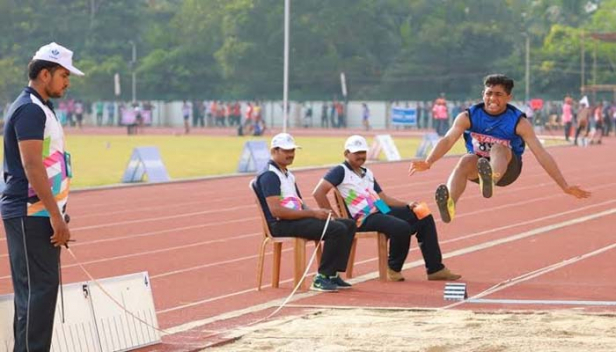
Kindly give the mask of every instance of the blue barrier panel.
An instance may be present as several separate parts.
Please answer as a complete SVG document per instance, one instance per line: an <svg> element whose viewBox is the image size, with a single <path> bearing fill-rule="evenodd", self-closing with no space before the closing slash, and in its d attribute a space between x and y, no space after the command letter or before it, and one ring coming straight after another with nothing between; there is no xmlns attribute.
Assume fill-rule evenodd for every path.
<svg viewBox="0 0 616 352"><path fill-rule="evenodd" d="M270 158L270 151L265 141L246 141L240 159L237 171L241 173L256 172L260 171L265 168Z"/></svg>
<svg viewBox="0 0 616 352"><path fill-rule="evenodd" d="M147 175L147 182L160 182L169 181L170 179L166 169L163 163L157 147L138 147L133 149L133 152L124 173L122 180L123 183L138 182L142 182Z"/></svg>
<svg viewBox="0 0 616 352"><path fill-rule="evenodd" d="M417 126L417 108L405 108L393 107L391 113L392 119L392 123L398 125L413 126Z"/></svg>

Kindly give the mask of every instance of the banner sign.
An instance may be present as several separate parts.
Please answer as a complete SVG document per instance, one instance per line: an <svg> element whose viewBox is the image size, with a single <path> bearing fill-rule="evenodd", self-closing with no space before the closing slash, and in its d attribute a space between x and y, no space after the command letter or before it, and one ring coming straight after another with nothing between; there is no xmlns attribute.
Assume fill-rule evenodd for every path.
<svg viewBox="0 0 616 352"><path fill-rule="evenodd" d="M407 108L393 107L391 111L392 121L393 124L411 126L417 126L417 108Z"/></svg>
<svg viewBox="0 0 616 352"><path fill-rule="evenodd" d="M136 111L133 109L125 109L120 110L121 117L120 122L121 125L131 125L136 124ZM145 125L152 125L152 111L148 110L142 110L140 113L142 117L142 123Z"/></svg>

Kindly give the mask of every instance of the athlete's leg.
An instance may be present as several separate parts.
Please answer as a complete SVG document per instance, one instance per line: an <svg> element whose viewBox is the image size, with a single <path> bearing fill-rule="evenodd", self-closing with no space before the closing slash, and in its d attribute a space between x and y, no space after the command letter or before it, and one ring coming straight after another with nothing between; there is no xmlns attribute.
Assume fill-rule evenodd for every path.
<svg viewBox="0 0 616 352"><path fill-rule="evenodd" d="M467 154L461 158L449 178L447 185L439 185L435 193L435 199L443 222L448 223L455 217L455 204L464 191L468 180L477 179L477 163L478 157L473 154Z"/></svg>
<svg viewBox="0 0 616 352"><path fill-rule="evenodd" d="M478 156L474 154L467 154L461 157L456 167L450 176L447 185L449 190L450 196L456 204L465 189L468 180L477 179L478 175L477 166Z"/></svg>
<svg viewBox="0 0 616 352"><path fill-rule="evenodd" d="M512 157L512 150L508 147L498 144L492 146L490 153L490 163L492 170L492 176L494 183L497 183L500 179L505 173L510 162Z"/></svg>

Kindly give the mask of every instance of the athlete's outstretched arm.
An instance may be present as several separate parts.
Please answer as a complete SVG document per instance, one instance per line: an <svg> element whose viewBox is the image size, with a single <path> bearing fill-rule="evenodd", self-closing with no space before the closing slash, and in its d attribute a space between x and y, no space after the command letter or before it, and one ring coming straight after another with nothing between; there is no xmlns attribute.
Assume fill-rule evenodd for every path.
<svg viewBox="0 0 616 352"><path fill-rule="evenodd" d="M570 187L559 169L557 164L553 158L545 149L535 134L531 124L527 119L521 119L516 129L516 133L522 137L542 167L548 174L561 188L564 192L578 198L587 198L592 194L576 185Z"/></svg>
<svg viewBox="0 0 616 352"><path fill-rule="evenodd" d="M435 162L441 158L448 152L467 129L470 128L470 120L467 112L463 111L457 116L452 127L448 131L444 137L439 140L437 144L425 160L420 160L411 162L409 170L409 175L413 175L414 173L428 170Z"/></svg>

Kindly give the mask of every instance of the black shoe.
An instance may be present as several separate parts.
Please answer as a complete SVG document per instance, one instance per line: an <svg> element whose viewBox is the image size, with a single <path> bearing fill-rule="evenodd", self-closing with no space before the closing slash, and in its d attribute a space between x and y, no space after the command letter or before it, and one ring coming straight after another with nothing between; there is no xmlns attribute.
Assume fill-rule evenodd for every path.
<svg viewBox="0 0 616 352"><path fill-rule="evenodd" d="M352 287L352 284L349 283L345 281L341 278L339 274L336 274L338 275L328 278L335 284L336 284L338 289L348 289Z"/></svg>
<svg viewBox="0 0 616 352"><path fill-rule="evenodd" d="M477 165L479 177L479 181L482 194L484 198L488 198L492 197L493 193L494 184L493 179L493 174L491 166L489 162L486 158L479 158Z"/></svg>
<svg viewBox="0 0 616 352"><path fill-rule="evenodd" d="M338 291L338 287L331 279L324 275L318 274L314 277L314 278L313 282L310 288L310 290L322 292L336 292Z"/></svg>

